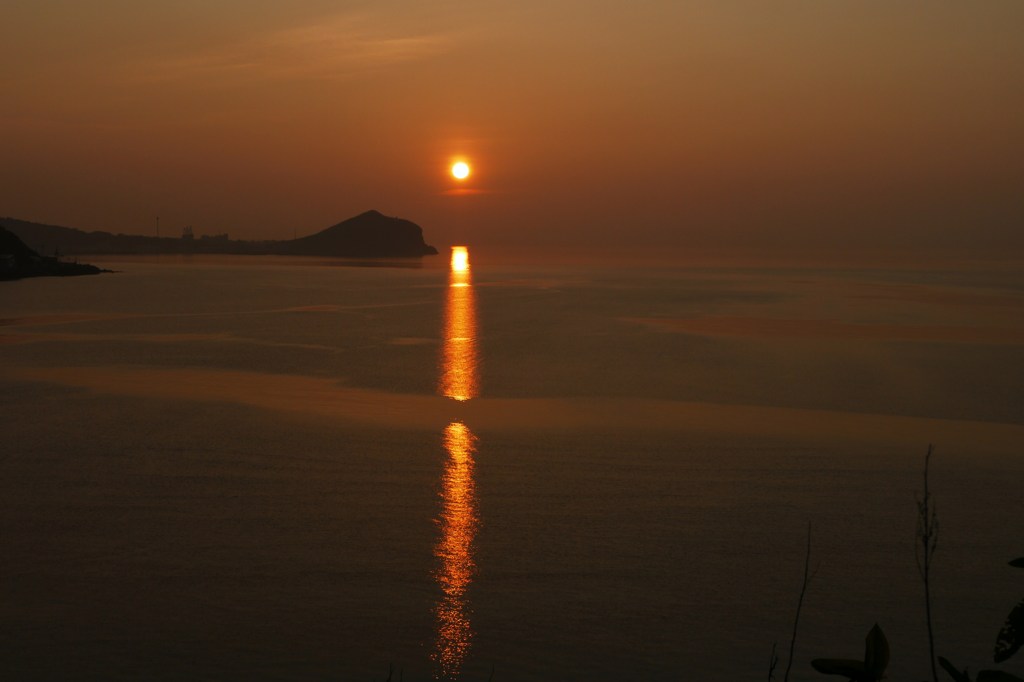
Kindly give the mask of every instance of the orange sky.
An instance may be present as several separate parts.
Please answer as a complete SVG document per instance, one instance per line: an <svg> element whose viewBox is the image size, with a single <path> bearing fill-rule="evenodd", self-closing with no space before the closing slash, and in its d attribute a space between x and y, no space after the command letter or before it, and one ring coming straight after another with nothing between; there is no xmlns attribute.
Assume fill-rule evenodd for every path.
<svg viewBox="0 0 1024 682"><path fill-rule="evenodd" d="M157 214L165 235L191 223L198 235L225 232L236 238L284 238L313 232L369 208L417 221L431 243L524 247L574 244L582 235L597 249L622 245L663 254L700 252L763 254L884 252L1024 254L1024 3L1014 0L647 1L371 2L238 0L7 0L0 13L0 215L93 229L153 234ZM472 193L452 196L445 165L458 153L473 162Z"/></svg>

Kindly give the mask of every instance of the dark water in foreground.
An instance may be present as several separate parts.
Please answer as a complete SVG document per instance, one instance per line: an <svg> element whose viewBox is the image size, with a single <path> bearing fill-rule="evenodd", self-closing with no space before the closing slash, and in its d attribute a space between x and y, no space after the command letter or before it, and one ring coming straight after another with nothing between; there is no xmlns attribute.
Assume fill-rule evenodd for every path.
<svg viewBox="0 0 1024 682"><path fill-rule="evenodd" d="M809 658L860 656L866 631L878 620L893 646L891 679L923 679L928 675L921 590L914 561L915 499L926 445L936 443L932 480L942 525L934 579L939 652L974 670L987 663L1002 618L1021 595L1021 575L1005 563L1024 551L1024 277L1012 271L774 271L474 266L471 278L452 276L441 263L421 269L361 268L255 259L226 263L201 260L114 263L120 274L71 280L28 280L0 286L0 674L6 679L385 679L390 664L407 679L586 680L765 679L773 641L785 650L800 584L806 523L813 522L815 575L806 600L792 679L817 679ZM1021 675L1024 661L1004 667Z"/></svg>

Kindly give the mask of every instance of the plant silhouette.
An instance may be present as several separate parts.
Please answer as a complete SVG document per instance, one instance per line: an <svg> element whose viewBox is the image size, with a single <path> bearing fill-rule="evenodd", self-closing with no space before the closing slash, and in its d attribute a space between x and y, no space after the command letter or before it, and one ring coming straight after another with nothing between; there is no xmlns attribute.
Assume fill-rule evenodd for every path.
<svg viewBox="0 0 1024 682"><path fill-rule="evenodd" d="M865 645L865 652L863 661L854 659L813 659L810 664L819 672L826 674L846 676L852 682L876 682L882 679L889 662L890 653L888 641L877 622L866 636Z"/></svg>
<svg viewBox="0 0 1024 682"><path fill-rule="evenodd" d="M1000 670L983 670L978 672L976 678L973 682L1024 682L1018 677ZM960 671L946 658L939 656L938 659L940 665L950 676L956 682L972 682L969 673L967 669Z"/></svg>
<svg viewBox="0 0 1024 682"><path fill-rule="evenodd" d="M929 489L929 466L932 450L929 446L924 469L924 493L917 501L918 515L916 553L919 572L924 584L929 647L934 676L935 660L954 682L1024 682L1022 678L1002 670L989 669L978 671L973 681L968 669L959 669L945 657L934 655L930 579L932 560L937 542L938 524L933 497ZM810 662L815 670L824 674L844 676L852 682L877 682L882 679L889 662L890 650L885 636L877 622L866 636L864 660L848 659L815 659ZM1016 654L1024 645L1024 598L1010 611L996 639L993 657L995 663L1002 663ZM1016 568L1024 568L1024 556L1010 561L1009 565ZM773 647L772 664L768 674L771 679L778 661ZM805 566L805 590L807 577ZM808 538L808 557L810 547Z"/></svg>
<svg viewBox="0 0 1024 682"><path fill-rule="evenodd" d="M1013 656L1024 644L1024 598L1009 613L1003 626L998 634L993 656L994 662L1001 663ZM977 674L974 682L1024 682L1021 678L1001 670L981 670ZM961 671L947 659L940 656L938 660L941 666L955 682L972 682L969 672L966 668ZM1013 567L1024 568L1024 558L1018 558L1008 563Z"/></svg>
<svg viewBox="0 0 1024 682"><path fill-rule="evenodd" d="M1011 658L1024 644L1024 597L1010 612L1002 628L998 634L994 652L994 662L999 663ZM1024 556L1009 562L1011 566L1024 569Z"/></svg>
<svg viewBox="0 0 1024 682"><path fill-rule="evenodd" d="M919 574L924 585L927 630L929 649L929 659L933 682L938 682L938 675L936 667L935 641L932 615L931 576L932 563L938 540L938 520L934 500L929 488L929 465L933 450L932 446L929 444L925 459L923 479L924 485L923 495L916 500L918 512L917 527L917 543L915 553Z"/></svg>

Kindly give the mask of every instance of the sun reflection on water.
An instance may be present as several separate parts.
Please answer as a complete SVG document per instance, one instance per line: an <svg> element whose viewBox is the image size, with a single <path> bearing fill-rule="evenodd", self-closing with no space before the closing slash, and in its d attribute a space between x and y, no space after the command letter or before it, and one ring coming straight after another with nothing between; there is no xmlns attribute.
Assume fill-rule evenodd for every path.
<svg viewBox="0 0 1024 682"><path fill-rule="evenodd" d="M441 494L442 506L439 519L440 537L435 547L435 554L441 564L435 576L442 593L436 608L436 643L433 658L438 666L436 676L453 680L459 676L473 636L467 592L474 575L473 544L479 522L473 473L476 437L462 421L455 420L445 428L443 442L448 455L443 476ZM478 394L475 303L470 274L468 248L453 246L445 313L445 325L439 390L442 395L463 403Z"/></svg>
<svg viewBox="0 0 1024 682"><path fill-rule="evenodd" d="M440 385L442 395L462 402L476 396L478 391L477 378L476 316L474 295L469 264L468 250L464 247L453 247L445 314L445 327Z"/></svg>
<svg viewBox="0 0 1024 682"><path fill-rule="evenodd" d="M478 523L473 472L474 462L473 457L475 437L464 423L454 422L445 427L444 445L449 455L445 468L442 491L441 538L435 549L435 554L441 561L441 567L436 577L444 595L437 606L437 638L435 656L443 676L447 678L457 677L470 645L472 635L466 591L472 580L474 570L473 543Z"/></svg>

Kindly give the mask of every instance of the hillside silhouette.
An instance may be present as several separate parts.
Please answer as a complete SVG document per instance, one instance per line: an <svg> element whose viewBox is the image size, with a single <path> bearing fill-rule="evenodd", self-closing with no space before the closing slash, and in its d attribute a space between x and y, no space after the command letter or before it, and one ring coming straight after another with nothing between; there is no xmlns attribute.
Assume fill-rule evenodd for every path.
<svg viewBox="0 0 1024 682"><path fill-rule="evenodd" d="M7 280L38 276L72 276L92 274L98 274L105 271L92 265L64 262L55 257L43 257L27 246L17 235L0 225L0 280Z"/></svg>
<svg viewBox="0 0 1024 682"><path fill-rule="evenodd" d="M341 222L313 235L277 243L284 253L296 255L323 255L357 257L412 257L437 254L436 249L424 242L421 228L411 221L386 216L375 210L370 210Z"/></svg>
<svg viewBox="0 0 1024 682"><path fill-rule="evenodd" d="M120 234L101 231L88 232L74 228L36 223L12 218L0 218L0 225L18 236L31 248L43 254L127 254L194 253L252 255L292 255L357 258L412 258L437 254L437 250L424 242L422 228L409 220L386 216L375 210L370 210L343 221L317 233L296 239L255 241L229 239L227 234L197 237L186 227L180 236L166 237Z"/></svg>

